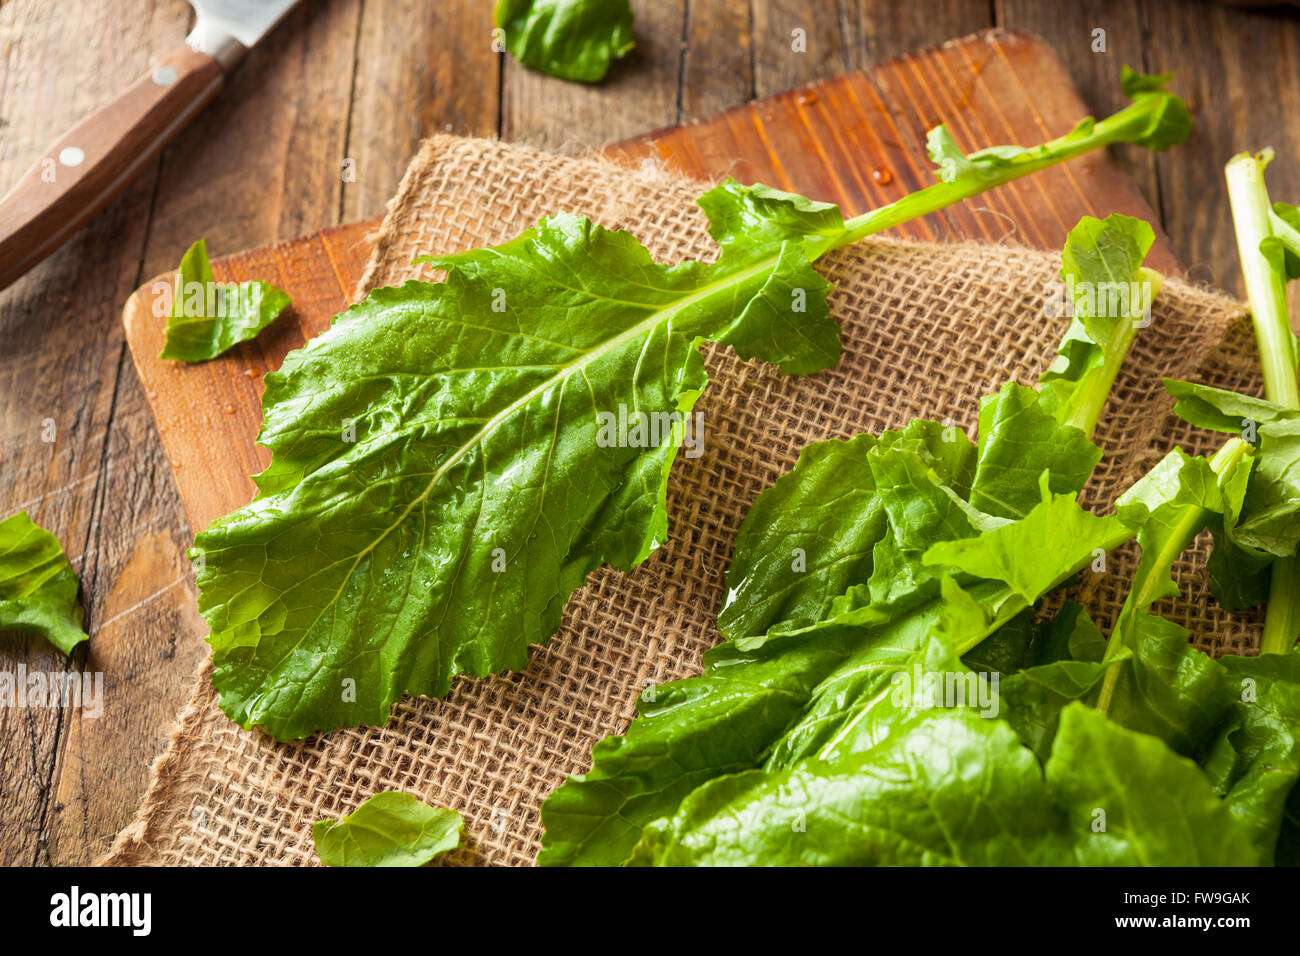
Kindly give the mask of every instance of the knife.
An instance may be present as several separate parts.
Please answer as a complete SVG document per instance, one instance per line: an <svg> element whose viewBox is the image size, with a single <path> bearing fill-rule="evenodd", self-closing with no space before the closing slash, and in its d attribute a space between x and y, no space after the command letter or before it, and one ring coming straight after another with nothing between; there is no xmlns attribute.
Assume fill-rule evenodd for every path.
<svg viewBox="0 0 1300 956"><path fill-rule="evenodd" d="M299 0L189 0L198 18L187 39L116 99L93 112L48 148L0 201L0 290L7 286L64 243L160 153L163 147L224 87L227 74L258 41L276 25Z"/></svg>

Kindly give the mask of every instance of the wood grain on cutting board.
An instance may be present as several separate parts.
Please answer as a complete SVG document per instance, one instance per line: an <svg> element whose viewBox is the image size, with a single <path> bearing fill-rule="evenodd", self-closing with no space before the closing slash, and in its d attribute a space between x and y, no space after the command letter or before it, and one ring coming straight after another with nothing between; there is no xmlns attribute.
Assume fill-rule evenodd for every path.
<svg viewBox="0 0 1300 956"><path fill-rule="evenodd" d="M744 182L758 181L838 204L851 217L933 182L924 147L926 130L943 121L964 150L1004 143L1032 145L1067 132L1087 111L1055 53L1041 40L1023 33L997 30L732 109L712 119L668 129L604 150L610 158L633 165L653 156L680 173L705 180L731 175ZM213 261L217 281L266 280L290 293L294 308L261 335L212 362L195 365L159 360L165 322L161 299L170 277L146 284L129 299L124 314L127 338L192 528L197 530L253 498L251 475L264 469L270 453L254 443L261 421L260 399L263 374L278 367L285 354L328 326L333 316L348 305L370 252L369 235L377 220L329 229L303 238ZM1136 188L1109 157L1098 152L1035 175L901 228L898 234L916 239L1010 241L1045 249L1059 249L1069 228L1082 216L1121 212L1155 221ZM1159 227L1149 262L1156 270L1182 271Z"/></svg>

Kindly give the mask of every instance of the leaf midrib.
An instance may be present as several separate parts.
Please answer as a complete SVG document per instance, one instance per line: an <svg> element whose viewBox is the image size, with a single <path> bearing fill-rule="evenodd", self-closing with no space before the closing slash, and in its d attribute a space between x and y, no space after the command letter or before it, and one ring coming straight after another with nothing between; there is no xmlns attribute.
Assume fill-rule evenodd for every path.
<svg viewBox="0 0 1300 956"><path fill-rule="evenodd" d="M449 457L434 473L423 491L369 544L353 556L351 567L332 596L322 606L313 621L303 629L299 638L267 672L277 671L315 628L324 614L335 605L360 561L378 546L409 517L413 510L427 499L448 471L497 428L522 408L554 386L643 334L647 334L694 305L776 267L779 263L779 253L761 259L745 268L708 283L669 306L656 309L645 319L581 355L570 363L556 366L556 372L486 421L477 433L453 451Z"/></svg>

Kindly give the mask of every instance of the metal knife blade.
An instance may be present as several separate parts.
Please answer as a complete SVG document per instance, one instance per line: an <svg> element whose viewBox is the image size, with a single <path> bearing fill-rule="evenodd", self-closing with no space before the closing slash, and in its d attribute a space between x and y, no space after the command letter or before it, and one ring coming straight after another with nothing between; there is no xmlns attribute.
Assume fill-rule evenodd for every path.
<svg viewBox="0 0 1300 956"><path fill-rule="evenodd" d="M196 25L186 41L192 48L213 56L227 69L240 59L245 52L263 38L300 0L189 0L197 16Z"/></svg>
<svg viewBox="0 0 1300 956"><path fill-rule="evenodd" d="M189 0L197 15L196 25L185 41L111 102L94 111L56 141L0 200L0 290L57 248L100 209L156 155L224 86L226 75L300 0ZM49 172L58 168L57 181Z"/></svg>

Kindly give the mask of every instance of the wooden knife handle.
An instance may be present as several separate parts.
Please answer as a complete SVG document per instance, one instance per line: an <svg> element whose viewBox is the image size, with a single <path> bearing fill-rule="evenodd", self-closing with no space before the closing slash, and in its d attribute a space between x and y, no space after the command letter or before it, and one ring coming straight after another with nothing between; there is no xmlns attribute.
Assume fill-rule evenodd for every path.
<svg viewBox="0 0 1300 956"><path fill-rule="evenodd" d="M224 72L215 58L181 45L113 101L95 111L55 142L0 201L0 289L4 288L61 245L109 201L220 91L224 84Z"/></svg>

